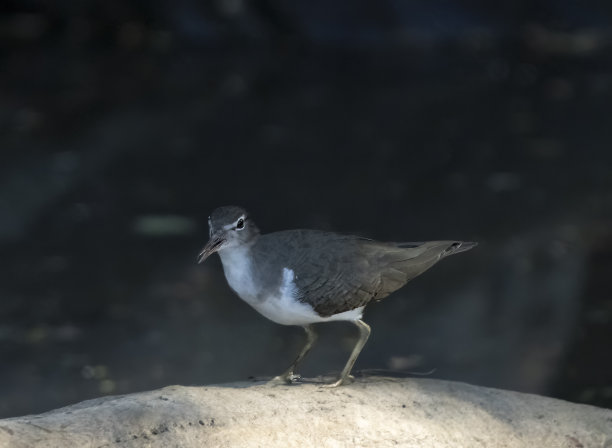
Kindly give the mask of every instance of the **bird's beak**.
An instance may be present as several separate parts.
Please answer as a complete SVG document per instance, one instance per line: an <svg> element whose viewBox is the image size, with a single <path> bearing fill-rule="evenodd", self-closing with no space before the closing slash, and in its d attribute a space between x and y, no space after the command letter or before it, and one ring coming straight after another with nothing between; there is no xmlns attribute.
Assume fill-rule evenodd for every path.
<svg viewBox="0 0 612 448"><path fill-rule="evenodd" d="M202 250L198 255L197 259L197 263L200 264L204 262L210 255L216 252L221 249L226 240L220 231L212 236Z"/></svg>

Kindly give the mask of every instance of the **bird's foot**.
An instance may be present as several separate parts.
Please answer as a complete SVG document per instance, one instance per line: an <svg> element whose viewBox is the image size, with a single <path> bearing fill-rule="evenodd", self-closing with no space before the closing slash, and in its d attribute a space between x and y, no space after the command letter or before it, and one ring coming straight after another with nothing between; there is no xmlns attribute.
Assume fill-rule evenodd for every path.
<svg viewBox="0 0 612 448"><path fill-rule="evenodd" d="M301 378L301 375L293 373L294 372L288 372L281 375L274 377L271 381L271 383L282 384L295 384L299 382Z"/></svg>
<svg viewBox="0 0 612 448"><path fill-rule="evenodd" d="M325 388L335 388L339 386L344 384L348 384L352 383L355 379L353 375L347 375L343 377L341 377L336 381L332 383L324 385L322 386Z"/></svg>

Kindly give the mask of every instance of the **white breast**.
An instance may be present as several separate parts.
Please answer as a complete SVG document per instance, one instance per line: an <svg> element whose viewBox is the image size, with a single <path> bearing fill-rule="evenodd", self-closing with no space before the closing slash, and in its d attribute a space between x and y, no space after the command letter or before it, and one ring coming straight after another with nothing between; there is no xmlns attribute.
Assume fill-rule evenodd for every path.
<svg viewBox="0 0 612 448"><path fill-rule="evenodd" d="M258 291L252 275L252 270L250 264L249 247L234 247L221 250L219 253L224 270L225 276L230 287L244 300L248 303L254 301L257 296Z"/></svg>
<svg viewBox="0 0 612 448"><path fill-rule="evenodd" d="M276 293L266 297L261 297L258 285L254 278L248 254L249 248L236 247L219 251L226 278L231 288L245 301L267 318L277 323L285 325L305 325L313 323L340 320L347 320L352 321L361 319L364 307L341 313L328 317L320 317L309 304L298 301L297 296L297 288L294 281L295 277L293 270L283 267L281 285Z"/></svg>

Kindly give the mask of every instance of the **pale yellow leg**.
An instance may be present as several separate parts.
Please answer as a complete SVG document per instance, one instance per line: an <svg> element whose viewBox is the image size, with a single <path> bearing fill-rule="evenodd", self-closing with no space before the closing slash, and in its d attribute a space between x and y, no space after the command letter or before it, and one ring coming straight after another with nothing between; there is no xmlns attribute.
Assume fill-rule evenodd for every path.
<svg viewBox="0 0 612 448"><path fill-rule="evenodd" d="M337 381L325 386L330 388L339 386L346 383L347 379L352 378L350 373L356 360L363 348L369 337L371 330L367 324L361 320L358 320L353 322L359 329L359 338L353 349L351 354Z"/></svg>
<svg viewBox="0 0 612 448"><path fill-rule="evenodd" d="M306 343L294 361L287 370L281 375L274 378L274 380L279 380L283 381L287 383L292 383L299 379L301 376L294 373L295 370L298 365L309 352L316 341L317 336L313 329L311 325L308 325L303 327L306 333L307 337Z"/></svg>

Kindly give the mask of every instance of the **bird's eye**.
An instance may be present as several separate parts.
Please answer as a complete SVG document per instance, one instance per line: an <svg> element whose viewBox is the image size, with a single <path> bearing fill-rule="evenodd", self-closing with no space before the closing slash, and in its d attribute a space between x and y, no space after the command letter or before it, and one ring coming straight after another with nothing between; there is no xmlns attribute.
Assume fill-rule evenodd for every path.
<svg viewBox="0 0 612 448"><path fill-rule="evenodd" d="M236 229L240 230L244 228L244 220L245 219L241 218L237 221L236 225Z"/></svg>

